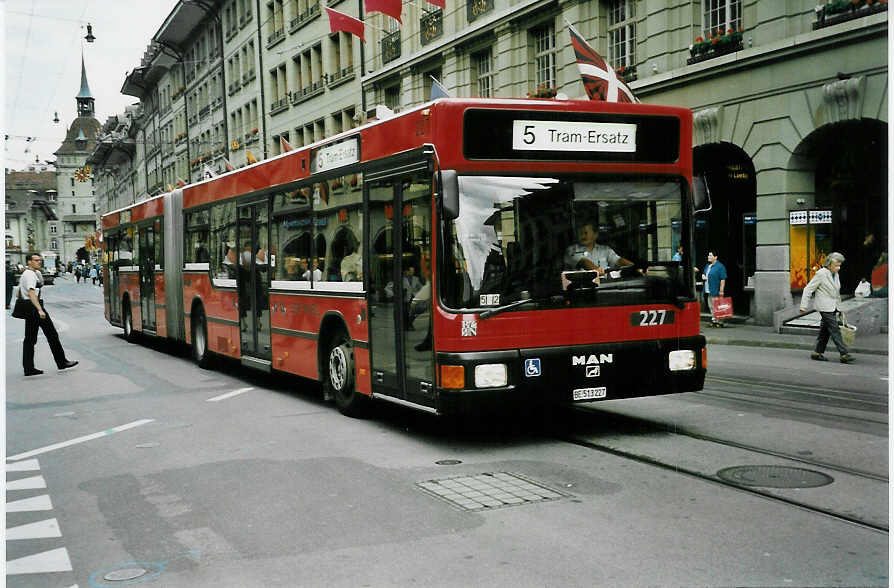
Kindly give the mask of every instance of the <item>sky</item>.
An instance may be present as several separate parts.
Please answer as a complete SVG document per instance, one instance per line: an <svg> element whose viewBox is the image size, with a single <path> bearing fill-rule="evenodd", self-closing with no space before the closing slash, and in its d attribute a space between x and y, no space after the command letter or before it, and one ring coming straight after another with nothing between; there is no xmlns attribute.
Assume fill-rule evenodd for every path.
<svg viewBox="0 0 894 588"><path fill-rule="evenodd" d="M139 99L120 93L126 74L138 65L151 39L178 0L0 0L0 18L3 22L3 57L2 94L5 102L3 125L5 135L4 168L22 170L38 156L41 162L55 159L54 153L61 145L67 129L76 116L76 96L80 90L81 54L83 50L89 86L95 101L95 117L103 124L110 115L121 113L127 105L135 103ZM84 40L89 22L96 40L91 44ZM60 120L58 124L52 123L56 111Z"/></svg>

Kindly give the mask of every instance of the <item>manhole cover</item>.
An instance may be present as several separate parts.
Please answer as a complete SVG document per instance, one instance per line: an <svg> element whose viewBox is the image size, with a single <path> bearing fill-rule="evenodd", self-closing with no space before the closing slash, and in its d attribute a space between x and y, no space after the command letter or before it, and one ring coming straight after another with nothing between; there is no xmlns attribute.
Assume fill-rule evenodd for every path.
<svg viewBox="0 0 894 588"><path fill-rule="evenodd" d="M137 567L130 567L132 568L127 568L115 570L104 575L102 579L109 581L125 581L138 578L146 574L148 570Z"/></svg>
<svg viewBox="0 0 894 588"><path fill-rule="evenodd" d="M834 479L824 473L800 468L781 466L740 466L723 469L717 472L717 476L726 481L741 485L748 486L778 488L811 488L824 486L832 483Z"/></svg>
<svg viewBox="0 0 894 588"><path fill-rule="evenodd" d="M458 465L462 463L462 461L461 460L449 459L445 459L443 460L439 460L435 462L438 465Z"/></svg>
<svg viewBox="0 0 894 588"><path fill-rule="evenodd" d="M460 508L473 511L561 499L565 495L513 473L499 472L454 477L416 483L423 490Z"/></svg>

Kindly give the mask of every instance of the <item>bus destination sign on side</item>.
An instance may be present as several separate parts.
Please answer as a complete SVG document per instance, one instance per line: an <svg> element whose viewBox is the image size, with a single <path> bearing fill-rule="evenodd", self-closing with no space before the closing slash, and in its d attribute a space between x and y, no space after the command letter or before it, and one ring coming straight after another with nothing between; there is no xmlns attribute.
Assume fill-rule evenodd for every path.
<svg viewBox="0 0 894 588"><path fill-rule="evenodd" d="M637 125L624 123L523 120L513 120L512 146L514 150L531 151L578 151L636 153L636 135Z"/></svg>
<svg viewBox="0 0 894 588"><path fill-rule="evenodd" d="M355 163L359 161L359 141L357 137L353 137L344 141L317 149L313 154L312 172L317 173Z"/></svg>

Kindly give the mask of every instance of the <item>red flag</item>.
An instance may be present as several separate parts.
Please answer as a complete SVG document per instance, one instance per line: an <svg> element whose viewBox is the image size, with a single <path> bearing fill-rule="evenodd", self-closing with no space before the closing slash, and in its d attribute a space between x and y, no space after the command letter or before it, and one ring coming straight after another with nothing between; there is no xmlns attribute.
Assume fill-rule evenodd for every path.
<svg viewBox="0 0 894 588"><path fill-rule="evenodd" d="M365 42L364 35L364 23L361 21L348 15L326 7L326 11L328 15L330 23L330 32L334 33L341 31L350 33L355 35Z"/></svg>
<svg viewBox="0 0 894 588"><path fill-rule="evenodd" d="M285 152L291 151L293 149L291 145L289 144L283 136L280 136L280 142L282 151Z"/></svg>
<svg viewBox="0 0 894 588"><path fill-rule="evenodd" d="M380 12L389 16L401 23L402 0L364 0L365 10L368 12Z"/></svg>
<svg viewBox="0 0 894 588"><path fill-rule="evenodd" d="M427 0L429 3L439 7L443 10L446 10L446 1L444 0Z"/></svg>
<svg viewBox="0 0 894 588"><path fill-rule="evenodd" d="M593 49L575 29L572 25L568 24L569 32L583 84L588 95L591 100L597 100L628 103L639 102L625 83L618 79L613 69L607 65L603 58Z"/></svg>

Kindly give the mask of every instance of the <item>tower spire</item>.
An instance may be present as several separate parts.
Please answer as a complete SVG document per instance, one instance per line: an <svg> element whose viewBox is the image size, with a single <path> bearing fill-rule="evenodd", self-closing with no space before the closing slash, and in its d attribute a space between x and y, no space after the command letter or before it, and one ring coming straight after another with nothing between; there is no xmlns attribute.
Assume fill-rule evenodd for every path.
<svg viewBox="0 0 894 588"><path fill-rule="evenodd" d="M82 52L81 88L76 98L78 116L83 116L94 117L94 98L93 98L88 84L84 59L83 50Z"/></svg>

